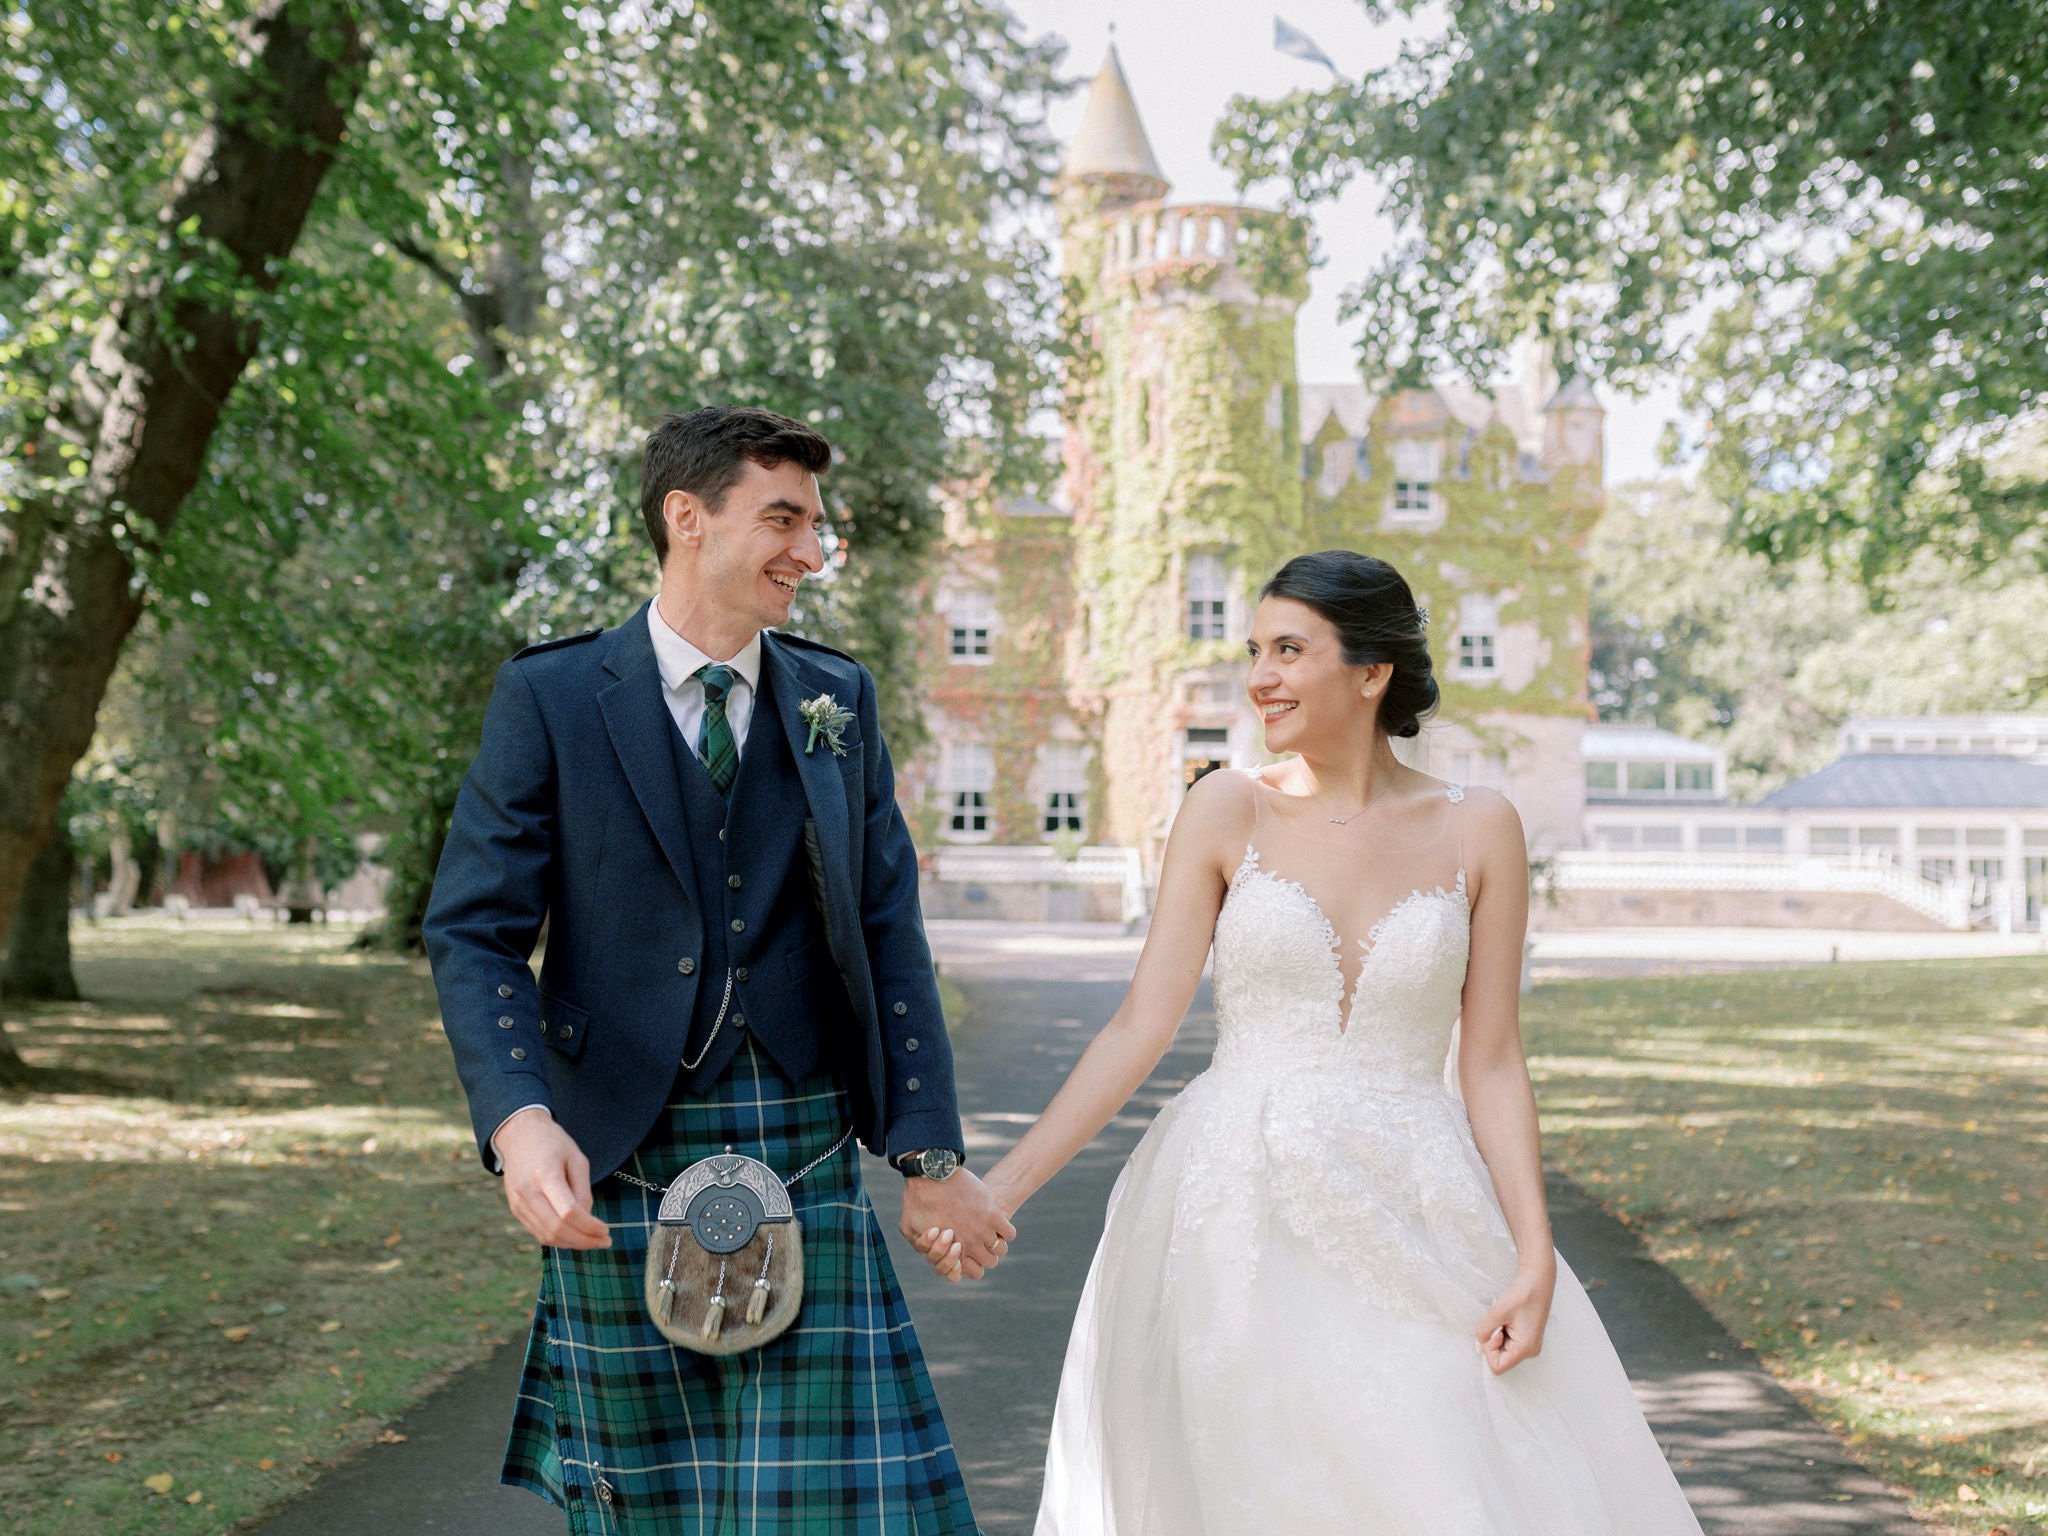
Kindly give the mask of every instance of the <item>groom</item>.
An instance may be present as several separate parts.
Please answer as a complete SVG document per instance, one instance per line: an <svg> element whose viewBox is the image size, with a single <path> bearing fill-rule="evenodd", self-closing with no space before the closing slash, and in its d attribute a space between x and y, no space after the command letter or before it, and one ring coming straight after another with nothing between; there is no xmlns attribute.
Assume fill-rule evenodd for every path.
<svg viewBox="0 0 2048 1536"><path fill-rule="evenodd" d="M844 1131L903 1170L902 1231L953 1230L974 1269L997 1264L1015 1230L966 1169L946 1032L917 902L917 859L896 801L870 673L845 654L771 628L787 622L800 583L823 568L819 479L832 459L827 441L798 421L757 408L711 407L662 421L645 443L641 510L661 571L660 593L622 626L527 648L501 669L442 857L424 930L444 1018L486 1166L503 1173L509 1209L544 1248L541 1289L503 1477L565 1508L572 1532L836 1532L892 1527L966 1533L976 1528L901 1295ZM781 1338L726 1358L677 1349L652 1326L641 1285L657 1190L689 1163L729 1148L763 1160L789 1185L803 1234L803 1313ZM545 922L548 941L538 983L527 963Z"/></svg>

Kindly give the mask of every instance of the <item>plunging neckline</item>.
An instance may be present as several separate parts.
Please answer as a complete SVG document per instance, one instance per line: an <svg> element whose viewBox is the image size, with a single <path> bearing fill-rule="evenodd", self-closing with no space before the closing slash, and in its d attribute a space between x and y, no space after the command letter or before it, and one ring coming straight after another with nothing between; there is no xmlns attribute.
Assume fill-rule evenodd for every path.
<svg viewBox="0 0 2048 1536"><path fill-rule="evenodd" d="M1335 973L1338 1012L1337 1033L1340 1039L1351 1035L1360 993L1387 928L1400 914L1420 902L1432 899L1450 901L1463 906L1468 905L1467 871L1460 863L1452 886L1417 887L1401 898L1371 925L1364 937L1352 940L1364 950L1358 971L1347 989L1344 976L1342 939L1318 899L1301 882L1265 868L1256 844L1249 844L1230 885L1233 891L1247 875L1259 877L1300 895L1323 930L1327 954Z"/></svg>

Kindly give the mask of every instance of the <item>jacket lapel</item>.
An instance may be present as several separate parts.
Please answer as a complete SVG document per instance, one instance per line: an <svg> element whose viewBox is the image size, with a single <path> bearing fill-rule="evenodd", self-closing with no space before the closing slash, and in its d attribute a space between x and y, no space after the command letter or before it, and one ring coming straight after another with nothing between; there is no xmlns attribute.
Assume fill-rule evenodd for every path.
<svg viewBox="0 0 2048 1536"><path fill-rule="evenodd" d="M686 893L696 892L694 864L676 771L677 728L667 706L648 625L646 605L618 631L603 666L617 680L598 692L598 702L616 755L653 834Z"/></svg>
<svg viewBox="0 0 2048 1536"><path fill-rule="evenodd" d="M772 675L772 696L775 712L789 743L815 827L827 895L844 900L843 910L853 910L850 864L851 828L845 781L832 754L826 751L806 752L810 731L800 712L802 701L830 691L830 680L814 670L770 631L763 634L763 669Z"/></svg>

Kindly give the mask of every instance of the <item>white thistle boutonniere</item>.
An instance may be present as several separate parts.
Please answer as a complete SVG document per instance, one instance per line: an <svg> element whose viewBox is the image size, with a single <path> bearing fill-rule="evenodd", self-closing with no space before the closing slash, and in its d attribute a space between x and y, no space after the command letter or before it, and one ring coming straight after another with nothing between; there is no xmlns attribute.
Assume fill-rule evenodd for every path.
<svg viewBox="0 0 2048 1536"><path fill-rule="evenodd" d="M835 756L845 756L847 750L842 741L843 730L855 719L853 712L841 706L831 694L827 693L801 702L799 713L808 725L810 734L804 750L807 756L812 752L821 736Z"/></svg>

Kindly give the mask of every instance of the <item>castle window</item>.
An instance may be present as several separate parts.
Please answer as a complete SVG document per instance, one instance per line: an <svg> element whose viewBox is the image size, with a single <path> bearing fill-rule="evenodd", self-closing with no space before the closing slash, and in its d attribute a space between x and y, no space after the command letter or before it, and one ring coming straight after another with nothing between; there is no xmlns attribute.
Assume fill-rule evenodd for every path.
<svg viewBox="0 0 2048 1536"><path fill-rule="evenodd" d="M1442 472L1442 443L1434 439L1404 439L1392 444L1394 483L1389 509L1389 520L1395 524L1414 525L1431 522L1437 511L1437 484Z"/></svg>
<svg viewBox="0 0 2048 1536"><path fill-rule="evenodd" d="M947 744L944 753L944 782L950 805L948 828L953 835L965 837L987 836L989 830L989 802L993 787L993 761L990 748L983 743L956 742Z"/></svg>
<svg viewBox="0 0 2048 1536"><path fill-rule="evenodd" d="M990 595L979 588L954 592L947 601L949 653L952 662L968 664L987 664L991 658L995 616Z"/></svg>
<svg viewBox="0 0 2048 1536"><path fill-rule="evenodd" d="M1184 578L1186 597L1186 633L1188 638L1198 640L1224 638L1227 632L1228 568L1225 556L1218 552L1190 553L1185 559Z"/></svg>
<svg viewBox="0 0 2048 1536"><path fill-rule="evenodd" d="M1488 594L1466 593L1461 598L1458 640L1458 670L1464 676L1493 676L1496 671L1497 662L1498 602Z"/></svg>
<svg viewBox="0 0 2048 1536"><path fill-rule="evenodd" d="M1056 742L1046 744L1044 759L1045 810L1042 829L1049 834L1083 831L1083 803L1086 787L1086 747L1079 742Z"/></svg>

